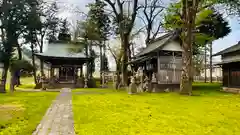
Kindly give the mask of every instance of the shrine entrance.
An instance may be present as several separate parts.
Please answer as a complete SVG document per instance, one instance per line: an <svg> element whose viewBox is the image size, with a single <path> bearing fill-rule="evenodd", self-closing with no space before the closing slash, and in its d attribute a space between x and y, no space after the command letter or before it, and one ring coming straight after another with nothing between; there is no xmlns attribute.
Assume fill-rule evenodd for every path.
<svg viewBox="0 0 240 135"><path fill-rule="evenodd" d="M63 67L59 68L59 81L65 81L63 82L72 81L74 80L75 70L73 67Z"/></svg>

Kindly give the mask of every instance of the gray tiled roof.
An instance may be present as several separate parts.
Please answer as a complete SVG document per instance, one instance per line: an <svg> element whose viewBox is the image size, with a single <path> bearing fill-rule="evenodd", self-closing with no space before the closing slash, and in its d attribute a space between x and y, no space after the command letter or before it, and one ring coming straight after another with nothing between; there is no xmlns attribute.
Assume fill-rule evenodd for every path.
<svg viewBox="0 0 240 135"><path fill-rule="evenodd" d="M239 43L226 49L219 52L213 55L214 56L222 55L225 54L233 52L238 51L240 50L240 41Z"/></svg>
<svg viewBox="0 0 240 135"><path fill-rule="evenodd" d="M171 40L174 38L178 37L177 36L175 32L170 32L172 33L168 33L158 38L149 44L143 51L136 55L136 57L139 57L150 53L157 50L157 49L161 49L161 47L162 47L166 44ZM156 42L158 42L158 44L153 44Z"/></svg>

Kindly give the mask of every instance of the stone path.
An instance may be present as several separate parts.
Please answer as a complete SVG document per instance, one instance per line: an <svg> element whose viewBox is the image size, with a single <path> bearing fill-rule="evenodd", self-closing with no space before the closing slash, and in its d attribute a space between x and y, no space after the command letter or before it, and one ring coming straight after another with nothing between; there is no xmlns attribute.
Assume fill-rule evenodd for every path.
<svg viewBox="0 0 240 135"><path fill-rule="evenodd" d="M37 128L33 135L75 135L74 129L74 125L72 107L72 99L71 90L69 89L63 89L59 95L47 111L45 115L40 123ZM45 102L43 101L38 101L43 103Z"/></svg>

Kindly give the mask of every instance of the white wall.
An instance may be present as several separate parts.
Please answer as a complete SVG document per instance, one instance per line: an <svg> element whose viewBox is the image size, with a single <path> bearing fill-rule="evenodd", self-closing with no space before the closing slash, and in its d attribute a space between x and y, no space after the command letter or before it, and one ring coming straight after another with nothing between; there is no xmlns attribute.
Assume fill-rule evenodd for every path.
<svg viewBox="0 0 240 135"><path fill-rule="evenodd" d="M183 51L181 45L180 47L180 43L173 41L170 42L163 47L162 50L171 51Z"/></svg>
<svg viewBox="0 0 240 135"><path fill-rule="evenodd" d="M212 76L215 77L222 77L222 68L220 67L214 67L213 69ZM206 72L207 77L210 77L210 69L207 69ZM204 77L205 75L205 71L204 69L201 73L201 76Z"/></svg>

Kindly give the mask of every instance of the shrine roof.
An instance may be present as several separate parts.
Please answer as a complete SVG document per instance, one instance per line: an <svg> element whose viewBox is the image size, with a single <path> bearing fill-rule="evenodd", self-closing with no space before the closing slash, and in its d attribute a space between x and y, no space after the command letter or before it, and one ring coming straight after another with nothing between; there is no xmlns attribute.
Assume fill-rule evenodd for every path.
<svg viewBox="0 0 240 135"><path fill-rule="evenodd" d="M240 50L240 42L237 43L239 44L234 45L219 52L213 55L214 56L223 55L229 53L235 52Z"/></svg>
<svg viewBox="0 0 240 135"><path fill-rule="evenodd" d="M231 63L235 63L240 62L240 58L238 59L234 59L220 62L214 65L222 65Z"/></svg>
<svg viewBox="0 0 240 135"><path fill-rule="evenodd" d="M49 44L46 50L42 53L35 53L35 55L39 57L60 58L74 58L72 59L81 58L79 59L84 58L84 59L87 58L85 54L82 52L78 52L75 50L80 49L78 47L67 43L52 43L50 44Z"/></svg>
<svg viewBox="0 0 240 135"><path fill-rule="evenodd" d="M164 35L160 37L149 43L147 47L142 51L138 54L135 56L138 57L143 56L152 52L153 52L157 50L161 50L161 48L165 46L165 45L171 41L176 39L178 36L178 34L174 31L175 32L171 32Z"/></svg>

